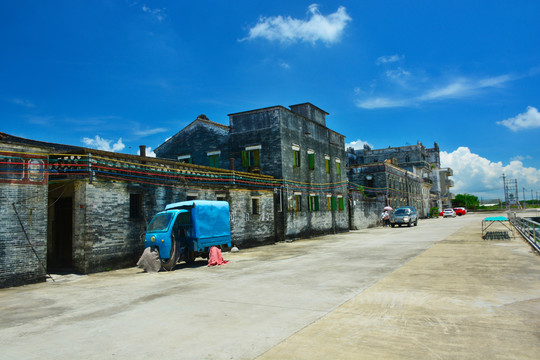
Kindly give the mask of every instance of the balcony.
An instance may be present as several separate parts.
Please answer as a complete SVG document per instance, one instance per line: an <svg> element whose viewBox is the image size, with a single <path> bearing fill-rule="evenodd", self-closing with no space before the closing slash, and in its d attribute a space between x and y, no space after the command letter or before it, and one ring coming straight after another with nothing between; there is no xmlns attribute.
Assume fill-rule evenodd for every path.
<svg viewBox="0 0 540 360"><path fill-rule="evenodd" d="M445 181L447 182L446 183L447 187L454 187L454 181L450 179L449 179Z"/></svg>

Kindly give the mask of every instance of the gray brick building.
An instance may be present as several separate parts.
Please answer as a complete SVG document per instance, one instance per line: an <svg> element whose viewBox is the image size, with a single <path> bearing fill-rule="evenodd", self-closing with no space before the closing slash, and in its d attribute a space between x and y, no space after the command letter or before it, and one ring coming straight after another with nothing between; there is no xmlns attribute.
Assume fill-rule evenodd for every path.
<svg viewBox="0 0 540 360"><path fill-rule="evenodd" d="M453 181L448 177L452 175L452 169L441 169L440 163L439 146L435 142L433 148L426 148L420 141L415 145L410 145L398 147L391 147L380 149L371 149L368 145L361 149L353 149L351 148L347 150L347 162L349 169L359 169L370 164L380 164L388 162L420 178L422 183L421 187L414 186L420 189L422 199L418 205L412 204L405 204L416 206L422 216L427 216L430 209L436 207L441 209L447 206L451 206L451 200L453 196L448 189L453 186ZM376 178L384 178L384 182L377 181L369 183L363 178L356 176L355 180L363 186L381 188L385 187L392 189L394 185L390 181L390 173ZM405 186L398 182L397 186ZM349 174L354 174L354 171L350 171ZM402 199L398 203L403 203ZM416 197L416 193L412 196Z"/></svg>
<svg viewBox="0 0 540 360"><path fill-rule="evenodd" d="M89 273L134 265L143 250L142 236L150 219L168 203L193 199L226 200L230 205L232 243L242 247L254 246L276 242L274 188L279 184L271 176L226 170L161 159L107 152L91 149L36 142L0 133L0 243L0 288L45 280L46 271L69 271Z"/></svg>
<svg viewBox="0 0 540 360"><path fill-rule="evenodd" d="M302 237L349 230L347 190L347 180L345 166L344 136L326 127L326 112L310 103L304 103L287 107L277 106L229 114L229 127L214 123L205 118L199 118L157 148L155 152L158 157L182 160L189 156L193 163L204 164L212 163L237 171L269 175L282 180L282 184L274 189L275 201L279 205L276 215L277 227L277 235L279 239ZM209 160L212 154L219 154L219 160ZM209 134L215 134L215 139ZM201 138L208 139L201 142Z"/></svg>

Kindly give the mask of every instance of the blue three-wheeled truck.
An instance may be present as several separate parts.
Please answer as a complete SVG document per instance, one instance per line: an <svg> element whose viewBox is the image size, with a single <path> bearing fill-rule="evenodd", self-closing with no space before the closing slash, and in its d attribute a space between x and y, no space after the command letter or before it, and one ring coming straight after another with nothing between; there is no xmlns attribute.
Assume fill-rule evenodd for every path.
<svg viewBox="0 0 540 360"><path fill-rule="evenodd" d="M172 270L180 259L182 259L191 264L198 256L207 258L209 250L212 246L225 247L231 247L229 208L228 202L223 201L194 200L175 203L167 205L165 210L155 215L148 227L145 237L144 248L151 247L151 250L158 250L162 268Z"/></svg>

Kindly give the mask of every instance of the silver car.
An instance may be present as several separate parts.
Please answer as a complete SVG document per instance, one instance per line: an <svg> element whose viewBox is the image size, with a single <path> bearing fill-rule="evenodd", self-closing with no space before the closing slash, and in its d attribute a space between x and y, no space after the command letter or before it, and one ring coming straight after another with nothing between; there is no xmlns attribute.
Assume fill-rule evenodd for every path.
<svg viewBox="0 0 540 360"><path fill-rule="evenodd" d="M399 225L405 224L410 227L411 225L417 226L418 222L418 217L417 212L415 208L411 206L401 207L394 210L390 217L390 223L392 227Z"/></svg>

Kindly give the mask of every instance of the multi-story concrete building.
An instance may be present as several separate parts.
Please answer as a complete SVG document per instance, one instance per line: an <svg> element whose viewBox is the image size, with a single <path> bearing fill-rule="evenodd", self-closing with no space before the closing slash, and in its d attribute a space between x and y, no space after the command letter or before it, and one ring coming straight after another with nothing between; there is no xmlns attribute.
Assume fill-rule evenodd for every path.
<svg viewBox="0 0 540 360"><path fill-rule="evenodd" d="M347 191L347 180L345 166L344 136L326 127L326 117L328 113L309 103L304 103L287 107L277 106L229 114L229 127L221 125L200 117L157 148L155 152L158 157L181 160L189 159L194 163L230 168L231 170L268 175L281 180L282 184L274 189L277 212L277 233L282 238L294 238L332 232L345 231L349 230ZM207 141L199 141L203 137Z"/></svg>
<svg viewBox="0 0 540 360"><path fill-rule="evenodd" d="M427 216L431 208L436 207L440 209L446 206L450 206L450 202L452 197L449 192L449 187L453 186L453 181L447 178L453 174L451 169L447 169L441 170L440 163L439 146L435 142L433 148L427 148L419 142L415 145L410 145L399 147L390 147L382 149L371 149L368 145L361 149L349 149L347 153L348 159L348 167L353 168L356 166L360 166L388 161L397 166L419 177L422 181L421 192L422 198L418 209L422 215ZM375 185L383 187L388 184L381 184Z"/></svg>
<svg viewBox="0 0 540 360"><path fill-rule="evenodd" d="M349 169L349 177L351 190L356 187L367 197L373 197L380 198L382 203L391 207L396 208L402 206L414 206L418 211L420 216L423 217L427 215L422 199L423 185L424 183L421 177L411 172L392 164L388 159L381 163L375 163L360 165L351 165Z"/></svg>

